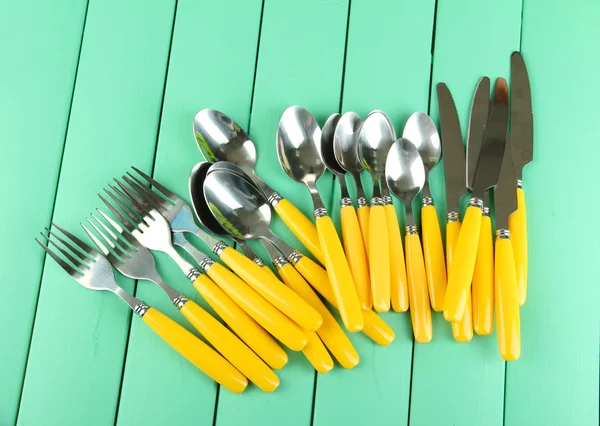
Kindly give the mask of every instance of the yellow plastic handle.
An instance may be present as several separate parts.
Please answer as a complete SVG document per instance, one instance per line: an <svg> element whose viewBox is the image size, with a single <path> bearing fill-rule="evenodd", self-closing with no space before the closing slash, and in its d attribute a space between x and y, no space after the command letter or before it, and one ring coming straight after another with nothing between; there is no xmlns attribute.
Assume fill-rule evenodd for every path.
<svg viewBox="0 0 600 426"><path fill-rule="evenodd" d="M355 366L359 363L359 356L352 344L340 326L321 300L299 272L290 264L287 263L278 269L278 271L284 282L295 291L321 314L323 318L323 323L316 333L337 361L345 368L351 368Z"/></svg>
<svg viewBox="0 0 600 426"><path fill-rule="evenodd" d="M432 329L432 321L430 305L424 261L422 249L418 234L407 234L405 238L408 286L409 297L410 301L410 309L414 338L419 343L426 343L431 341L433 332Z"/></svg>
<svg viewBox="0 0 600 426"><path fill-rule="evenodd" d="M367 206L359 206L357 209L357 213L359 224L367 258L368 258L368 250L369 226L370 208L367 204Z"/></svg>
<svg viewBox="0 0 600 426"><path fill-rule="evenodd" d="M228 361L215 351L195 336L155 308L150 307L141 319L165 341L194 365L214 380L232 392L238 394L244 391L248 383L246 377L240 372Z"/></svg>
<svg viewBox="0 0 600 426"><path fill-rule="evenodd" d="M208 275L245 311L256 321L272 335L279 340L286 346L292 350L296 351L300 351L307 342L306 336L300 327L270 303L236 275L218 263L214 263L207 270Z"/></svg>
<svg viewBox="0 0 600 426"><path fill-rule="evenodd" d="M266 272L273 277L273 278L278 279L276 275L273 272L267 265L263 265L261 268Z"/></svg>
<svg viewBox="0 0 600 426"><path fill-rule="evenodd" d="M261 389L265 392L273 392L278 386L280 382L276 374L250 349L226 327L198 305L190 299L181 308L180 310L183 315L214 348L230 362L244 375Z"/></svg>
<svg viewBox="0 0 600 426"><path fill-rule="evenodd" d="M369 230L369 252L371 255L369 258L369 266L373 307L378 312L385 312L389 311L391 298L389 240L387 236L387 223L385 211L383 205L376 205L370 207Z"/></svg>
<svg viewBox="0 0 600 426"><path fill-rule="evenodd" d="M261 358L272 368L276 369L280 369L288 362L288 355L267 331L266 331L237 304L218 286L206 275L202 274L194 281L193 285L206 301L234 332Z"/></svg>
<svg viewBox="0 0 600 426"><path fill-rule="evenodd" d="M297 208L286 199L281 199L273 208L287 226L302 243L315 257L320 263L325 264L325 257L320 244L317 230L312 221L308 218Z"/></svg>
<svg viewBox="0 0 600 426"><path fill-rule="evenodd" d="M473 334L472 305L471 297L467 297L467 305L462 319L457 322L452 322L452 332L456 341L461 342L467 342L472 340ZM446 260L447 268L450 268L452 263L456 244L460 230L461 224L458 220L454 222L448 222L446 228Z"/></svg>
<svg viewBox="0 0 600 426"><path fill-rule="evenodd" d="M330 304L337 308L337 303L333 294L326 271L306 256L302 256L302 258L296 263L295 267L317 292L321 294ZM371 310L363 310L364 326L362 332L378 344L383 346L387 346L394 340L395 336L393 329L382 319Z"/></svg>
<svg viewBox="0 0 600 426"><path fill-rule="evenodd" d="M514 256L511 239L497 239L495 245L496 250L495 255L495 288L496 310L496 322L499 348L502 358L508 361L517 360L520 355L520 318L518 294L516 273L514 263Z"/></svg>
<svg viewBox="0 0 600 426"><path fill-rule="evenodd" d="M402 239L395 208L393 204L389 204L384 206L386 218L390 258L390 292L392 309L396 312L406 312L409 307L407 280L405 260Z"/></svg>
<svg viewBox="0 0 600 426"><path fill-rule="evenodd" d="M479 335L489 335L493 332L494 324L494 264L493 241L492 226L491 217L487 216L482 216L481 223L481 231L478 245L477 254L472 284L472 291L473 319L475 332Z"/></svg>
<svg viewBox="0 0 600 426"><path fill-rule="evenodd" d="M480 232L482 211L480 207L470 205L467 209L464 220L461 227L455 250L456 254L453 260L448 277L448 283L444 306L444 316L447 321L458 322L463 316L467 301L467 297L470 292Z"/></svg>
<svg viewBox="0 0 600 426"><path fill-rule="evenodd" d="M364 322L360 305L354 282L338 236L330 216L322 216L316 220L316 224L319 235L319 239L325 256L325 264L328 275L339 310L344 324L347 330L353 332L359 331L363 328Z"/></svg>
<svg viewBox="0 0 600 426"><path fill-rule="evenodd" d="M334 365L333 359L315 332L307 332L308 342L302 351L302 352L318 373L324 374L333 369Z"/></svg>
<svg viewBox="0 0 600 426"><path fill-rule="evenodd" d="M528 261L527 226L526 217L526 212L525 195L523 189L517 187L517 201L518 209L509 218L509 229L511 237L512 245L515 257L515 266L516 270L520 305L524 305L527 295Z"/></svg>
<svg viewBox="0 0 600 426"><path fill-rule="evenodd" d="M340 210L340 215L344 248L347 260L351 270L360 303L363 309L371 309L372 305L371 290L367 257L360 227L354 206L343 206Z"/></svg>
<svg viewBox="0 0 600 426"><path fill-rule="evenodd" d="M219 256L235 273L278 309L299 325L311 331L316 331L321 325L323 320L320 314L307 303L298 295L287 287L272 274L266 271L254 262L241 253L230 247L226 247Z"/></svg>
<svg viewBox="0 0 600 426"><path fill-rule="evenodd" d="M422 226L422 232L424 255L429 293L432 309L437 312L441 312L444 308L447 281L446 268L444 257L444 250L437 213L434 205L428 205L421 208Z"/></svg>

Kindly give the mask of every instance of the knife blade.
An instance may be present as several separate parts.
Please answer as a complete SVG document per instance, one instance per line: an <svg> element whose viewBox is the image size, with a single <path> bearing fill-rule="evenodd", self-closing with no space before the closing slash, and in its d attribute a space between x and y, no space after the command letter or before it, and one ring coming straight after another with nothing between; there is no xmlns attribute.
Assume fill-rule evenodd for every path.
<svg viewBox="0 0 600 426"><path fill-rule="evenodd" d="M531 92L528 73L522 55L518 52L514 52L511 56L511 98L510 103L511 121L510 125L512 154L515 165L516 178L522 181L522 171L525 165L532 161L533 157L533 118Z"/></svg>
<svg viewBox="0 0 600 426"><path fill-rule="evenodd" d="M516 183L515 167L513 162L512 141L507 135L506 147L500 173L497 184L494 190L494 207L496 219L496 228L499 230L507 230L510 215L517 210Z"/></svg>
<svg viewBox="0 0 600 426"><path fill-rule="evenodd" d="M459 205L459 201L466 191L465 184L466 175L465 162L465 153L459 119L455 104L452 96L446 84L440 82L437 86L438 103L440 118L440 125L442 145L442 154L444 162L444 174L446 190L446 198L448 209L458 211Z"/></svg>
<svg viewBox="0 0 600 426"><path fill-rule="evenodd" d="M478 160L483 139L483 135L489 113L490 101L490 79L487 77L482 77L478 84L473 98L470 112L469 125L467 137L466 162L466 178L467 176L466 186L470 189L472 189Z"/></svg>

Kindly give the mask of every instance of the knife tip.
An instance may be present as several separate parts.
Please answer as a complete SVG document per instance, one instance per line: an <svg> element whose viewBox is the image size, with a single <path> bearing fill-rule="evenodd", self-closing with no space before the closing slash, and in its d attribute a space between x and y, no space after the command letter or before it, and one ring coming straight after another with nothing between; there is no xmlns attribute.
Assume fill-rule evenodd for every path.
<svg viewBox="0 0 600 426"><path fill-rule="evenodd" d="M507 81L503 78L497 78L496 82L494 94L494 103L508 103L508 86Z"/></svg>

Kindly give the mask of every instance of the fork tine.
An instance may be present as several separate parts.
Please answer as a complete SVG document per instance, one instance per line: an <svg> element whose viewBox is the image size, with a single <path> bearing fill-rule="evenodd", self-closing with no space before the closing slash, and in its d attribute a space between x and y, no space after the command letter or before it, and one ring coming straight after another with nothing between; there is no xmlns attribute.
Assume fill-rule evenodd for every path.
<svg viewBox="0 0 600 426"><path fill-rule="evenodd" d="M114 250L120 249L120 251L127 255L129 252L127 245L123 246L123 240L127 240L119 232L114 229L109 225L107 225L96 216L92 212L91 216L113 239L108 238L104 235L100 229L97 229L103 238L105 238ZM97 227L92 222L92 226Z"/></svg>
<svg viewBox="0 0 600 426"><path fill-rule="evenodd" d="M84 223L80 223L80 224L89 237L105 256L109 256L111 253L94 234L88 229ZM85 219L100 233L101 233L97 227L91 222L89 218Z"/></svg>
<svg viewBox="0 0 600 426"><path fill-rule="evenodd" d="M85 257L82 259L77 255L78 251L73 247L68 244L65 240L58 236L54 233L50 233L49 228L45 228L47 232L48 232L74 253L75 254L70 253L61 247L54 241L44 234L40 233L43 237L47 239L49 245L52 245L76 267L84 266L89 269L89 264L94 263Z"/></svg>
<svg viewBox="0 0 600 426"><path fill-rule="evenodd" d="M137 192L120 181L116 179L114 179L122 190L126 193L128 197L135 201L136 203L145 207L149 205L150 209L158 207L147 198L143 198L137 190Z"/></svg>
<svg viewBox="0 0 600 426"><path fill-rule="evenodd" d="M72 241L82 250L88 254L93 258L95 256L99 253L91 247L80 239L66 230L62 228L53 222L51 222L52 226L59 230L67 237Z"/></svg>
<svg viewBox="0 0 600 426"><path fill-rule="evenodd" d="M161 192L168 198L176 197L176 195L170 191L165 187L151 177L146 174L140 170L133 166L132 167L133 171L134 170L147 181L150 183L157 189Z"/></svg>
<svg viewBox="0 0 600 426"><path fill-rule="evenodd" d="M100 209L95 210L108 222L112 229L118 236L117 238L118 242L124 240L129 244L129 248L136 250L140 245L138 241L129 233L125 233L122 227L115 221L109 216ZM101 221L96 218L101 225L109 232L108 225L106 225ZM129 254L130 252L127 247L123 247ZM127 246L127 244L124 245Z"/></svg>
<svg viewBox="0 0 600 426"><path fill-rule="evenodd" d="M167 202L170 204L172 201L164 198L157 194L149 188L140 182L134 177L131 180L129 172L127 175L121 176L129 185L132 188L146 200L151 205L158 210L166 211L167 209L163 204Z"/></svg>
<svg viewBox="0 0 600 426"><path fill-rule="evenodd" d="M113 190L115 192L121 196L123 202L132 210L139 214L147 223L146 216L149 216L150 210L141 204L127 196L124 192L112 185L109 185Z"/></svg>
<svg viewBox="0 0 600 426"><path fill-rule="evenodd" d="M127 214L127 217L123 216L113 205L100 194L97 194L100 198L105 204L109 209L125 227L128 231L132 232L137 229L139 229L137 225L138 218L130 219L130 214L132 213ZM113 194L105 189L105 191L115 202L120 203ZM127 211L126 207L124 210Z"/></svg>
<svg viewBox="0 0 600 426"><path fill-rule="evenodd" d="M44 244L35 237L35 240L46 252L56 262L69 274L73 276L77 274L78 275L83 276L83 273L77 269L74 268L62 259L51 250L48 246Z"/></svg>

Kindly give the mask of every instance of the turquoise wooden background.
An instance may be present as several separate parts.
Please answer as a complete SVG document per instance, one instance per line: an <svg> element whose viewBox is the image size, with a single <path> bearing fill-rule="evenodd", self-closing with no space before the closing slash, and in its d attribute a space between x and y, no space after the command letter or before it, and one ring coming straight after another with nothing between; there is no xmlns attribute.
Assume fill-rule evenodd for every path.
<svg viewBox="0 0 600 426"><path fill-rule="evenodd" d="M600 246L591 219L600 206L591 183L600 179L596 158L600 152L594 130L598 120L600 9L598 0L418 0L221 0L120 1L116 0L1 1L0 6L0 183L3 197L0 225L0 425L250 425L322 426L384 424L423 426L440 425L598 425L600 286L596 280ZM435 84L445 80L454 94L464 131L473 88L480 76L509 76L509 53L521 48L531 73L535 120L535 161L525 170L530 234L530 294L522 313L523 354L518 362L506 364L499 358L495 336L455 344L447 324L436 314L433 343L413 346L408 314L384 315L396 332L396 340L388 349L376 346L362 336L351 336L361 355L361 364L351 372L339 368L318 378L303 357L292 353L289 365L281 372L282 386L273 394L263 394L252 386L241 397L220 390L152 334L113 295L86 291L71 280L34 245L33 237L53 220L83 236L77 224L99 204L96 194L111 179L135 164L187 198L187 176L193 164L201 159L191 133L192 116L201 108L210 107L225 111L248 130L259 149L258 173L309 214L311 206L306 191L287 177L277 163L274 145L277 120L287 105L300 104L311 110L322 124L330 113L352 110L364 116L372 109L385 109L400 131L409 114L420 109L437 116ZM183 323L183 319L154 285L123 280L124 286ZM168 259L157 255L160 271L176 288L193 295L191 286ZM438 170L431 185L440 215L444 215L443 188ZM319 183L330 200L338 185L329 176Z"/></svg>

